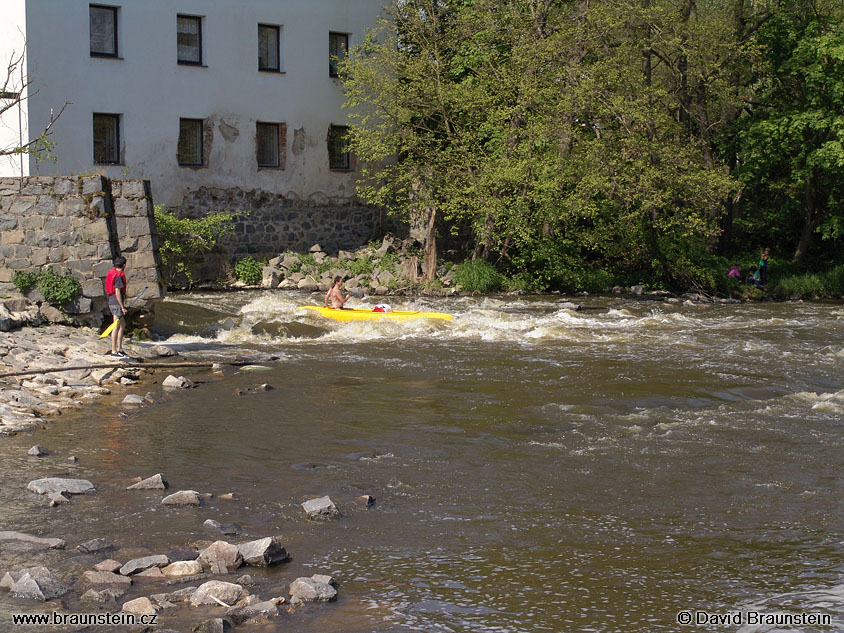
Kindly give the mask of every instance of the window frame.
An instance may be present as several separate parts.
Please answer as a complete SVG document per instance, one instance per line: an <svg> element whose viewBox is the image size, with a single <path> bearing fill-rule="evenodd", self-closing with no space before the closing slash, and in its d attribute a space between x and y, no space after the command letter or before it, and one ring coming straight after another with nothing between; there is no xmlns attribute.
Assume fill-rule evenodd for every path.
<svg viewBox="0 0 844 633"><path fill-rule="evenodd" d="M205 155L205 119L180 117L179 122L179 135L177 143L177 162L180 167L202 167L206 166ZM196 141L198 141L198 158L199 162L182 162L183 155L181 150L183 130L187 124L195 124L199 127L196 132Z"/></svg>
<svg viewBox="0 0 844 633"><path fill-rule="evenodd" d="M346 172L353 171L354 167L352 154L347 138L341 138L349 133L350 127L348 126L331 124L328 131L327 142L329 169L331 171ZM337 149L340 142L345 148L343 152L337 153ZM340 163L337 159L341 157L345 158Z"/></svg>
<svg viewBox="0 0 844 633"><path fill-rule="evenodd" d="M329 31L329 77L335 78L339 78L338 65L341 59L334 51L336 38L342 38L343 46L343 58L348 55L350 34L336 31Z"/></svg>
<svg viewBox="0 0 844 633"><path fill-rule="evenodd" d="M177 43L177 62L179 65L200 66L204 66L203 35L203 16L199 16L186 14L177 14L176 45ZM183 59L179 51L179 36L181 32L179 26L181 20L196 21L198 42L197 47L199 60Z"/></svg>
<svg viewBox="0 0 844 633"><path fill-rule="evenodd" d="M119 42L118 33L119 7L115 6L103 5L91 3L89 6L89 53L91 57L106 58L119 58ZM91 14L94 9L99 10L110 11L113 17L112 32L112 40L114 51L113 53L92 50L91 31Z"/></svg>
<svg viewBox="0 0 844 633"><path fill-rule="evenodd" d="M258 23L258 70L262 72L274 72L279 73L283 72L282 66L281 43L281 36L282 26L264 23ZM261 37L262 29L273 30L275 34L275 41L276 51L275 66L262 66L261 61Z"/></svg>
<svg viewBox="0 0 844 633"><path fill-rule="evenodd" d="M259 170L268 169L284 169L285 165L284 154L286 150L284 141L286 138L286 124L281 122L276 122L256 121L256 163ZM261 133L262 125L265 130L267 129L271 130L270 135L275 141L275 156L276 160L275 164L261 162Z"/></svg>
<svg viewBox="0 0 844 633"><path fill-rule="evenodd" d="M93 165L118 165L122 164L121 127L122 114L110 113L93 112L92 119L92 139L93 161ZM114 135L113 143L110 148L106 146L103 152L107 155L98 157L97 120L103 121L110 120L113 125L112 131ZM109 149L114 154L114 160L108 160ZM107 145L108 140L101 140L100 143Z"/></svg>

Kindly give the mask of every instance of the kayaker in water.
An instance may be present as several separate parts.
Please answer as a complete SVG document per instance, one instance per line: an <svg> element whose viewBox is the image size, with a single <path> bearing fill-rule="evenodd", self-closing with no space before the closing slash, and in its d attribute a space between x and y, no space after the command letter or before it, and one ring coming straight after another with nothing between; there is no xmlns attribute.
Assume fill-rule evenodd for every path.
<svg viewBox="0 0 844 633"><path fill-rule="evenodd" d="M333 284L326 293L324 301L325 307L329 307L329 300L331 303L331 307L338 309L343 309L345 302L349 299L350 295L346 294L344 299L341 291L341 287L343 283L343 280L341 276L335 276Z"/></svg>

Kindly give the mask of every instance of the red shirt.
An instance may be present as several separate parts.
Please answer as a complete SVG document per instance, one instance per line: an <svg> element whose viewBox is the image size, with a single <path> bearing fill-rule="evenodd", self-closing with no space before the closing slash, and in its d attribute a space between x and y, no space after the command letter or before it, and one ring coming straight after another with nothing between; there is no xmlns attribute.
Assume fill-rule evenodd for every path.
<svg viewBox="0 0 844 633"><path fill-rule="evenodd" d="M105 281L105 290L108 295L115 295L115 280L119 277L122 281L123 296L126 297L127 282L126 277L123 271L117 268L112 268L107 274Z"/></svg>

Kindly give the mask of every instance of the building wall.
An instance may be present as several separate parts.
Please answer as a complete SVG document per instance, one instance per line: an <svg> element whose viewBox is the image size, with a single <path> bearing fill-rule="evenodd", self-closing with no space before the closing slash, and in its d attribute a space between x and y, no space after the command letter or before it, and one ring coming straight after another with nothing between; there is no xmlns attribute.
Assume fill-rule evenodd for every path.
<svg viewBox="0 0 844 633"><path fill-rule="evenodd" d="M329 75L328 31L348 32L351 47L362 40L366 29L375 24L382 0L304 0L285 2L274 0L179 0L126 0L110 3L119 6L118 59L90 56L88 3L73 0L26 0L25 28L29 51L29 70L39 95L29 103L29 128L40 129L66 102L70 102L53 132L55 162L29 163L31 173L62 175L96 172L115 178L128 176L151 180L155 201L178 207L185 196L201 187L230 188L266 191L296 200L349 202L355 198L355 173L329 170L326 138L330 124L346 123L341 83ZM92 113L121 114L122 162L114 166L93 164ZM179 167L176 157L180 117L205 120L209 163L203 167ZM255 133L257 121L286 123L285 169L257 169ZM176 13L203 16L203 63L201 67L177 64ZM262 72L257 69L258 23L281 25L282 72ZM9 23L10 11L23 0L3 0L0 23ZM2 165L0 175L13 175Z"/></svg>
<svg viewBox="0 0 844 633"><path fill-rule="evenodd" d="M80 281L83 295L66 310L76 313L103 312L106 303L103 281L115 255L122 254L127 260L127 275L130 282L128 295L131 299L145 287L144 301L164 296L160 280L160 260L153 216L153 208L148 181L133 179L112 181L99 175L80 177L50 177L0 178L0 293L14 293L13 276L17 270L40 272L50 269L59 274L70 273Z"/></svg>

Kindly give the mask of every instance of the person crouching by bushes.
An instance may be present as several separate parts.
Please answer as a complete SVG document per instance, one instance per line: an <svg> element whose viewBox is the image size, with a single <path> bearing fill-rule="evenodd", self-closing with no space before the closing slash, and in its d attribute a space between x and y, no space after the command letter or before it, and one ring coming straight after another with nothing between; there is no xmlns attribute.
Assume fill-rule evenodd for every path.
<svg viewBox="0 0 844 633"><path fill-rule="evenodd" d="M728 278L733 279L740 281L742 278L738 263L734 263L727 273Z"/></svg>

